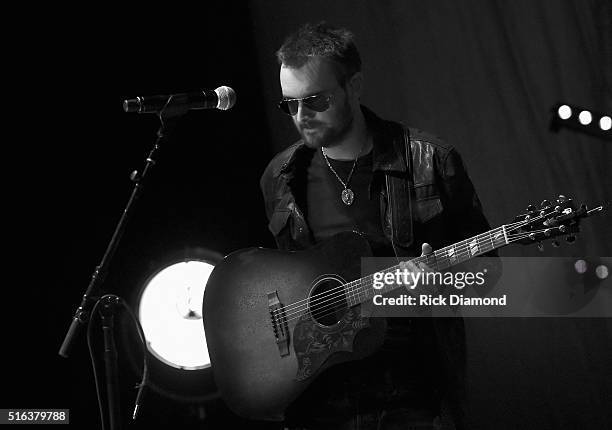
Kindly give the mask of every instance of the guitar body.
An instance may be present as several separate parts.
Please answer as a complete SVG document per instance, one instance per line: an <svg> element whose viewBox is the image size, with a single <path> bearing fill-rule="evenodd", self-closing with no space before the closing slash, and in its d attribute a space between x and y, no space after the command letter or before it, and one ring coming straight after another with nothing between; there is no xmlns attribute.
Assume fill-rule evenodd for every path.
<svg viewBox="0 0 612 430"><path fill-rule="evenodd" d="M384 319L366 317L360 305L350 306L351 302L340 286L347 282L361 277L361 258L372 255L367 241L355 232L341 233L309 250L293 252L256 248L237 251L226 257L223 262L215 267L208 281L204 297L203 310L206 338L216 384L222 397L230 408L240 416L263 420L282 420L286 409L324 369L341 362L362 358L374 352L383 341L385 328ZM327 291L326 296L335 300L321 300L322 294Z"/></svg>
<svg viewBox="0 0 612 430"><path fill-rule="evenodd" d="M371 256L370 244L358 233L344 232L306 251L292 252L255 248L238 251L229 255L212 272L205 290L203 308L204 325L215 381L223 399L236 414L248 418L264 420L282 420L286 409L313 381L326 368L345 361L360 359L372 353L383 343L386 326L385 319L372 317L376 311L371 300L372 278L361 274L361 257ZM553 205L546 199L538 210L530 204L528 212L517 217L515 221L445 247L426 256L417 257L412 261L425 263L439 271L512 243L530 244L560 236L579 233L579 220L603 210L603 205L590 210L584 204L577 210L572 201L561 194ZM375 271L392 273L397 266Z"/></svg>

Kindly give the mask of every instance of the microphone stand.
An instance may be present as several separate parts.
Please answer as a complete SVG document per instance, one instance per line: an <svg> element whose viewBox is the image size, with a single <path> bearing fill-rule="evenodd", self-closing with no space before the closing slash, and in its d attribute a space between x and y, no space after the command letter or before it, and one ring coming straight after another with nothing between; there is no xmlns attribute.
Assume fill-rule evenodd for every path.
<svg viewBox="0 0 612 430"><path fill-rule="evenodd" d="M134 211L135 205L148 179L148 175L152 168L156 164L155 157L157 150L164 144L170 140L170 135L179 119L189 110L181 95L169 97L165 107L157 113L161 123L154 146L148 154L142 174L135 171L129 176L135 184L132 193L117 225L100 263L96 267L80 304L75 313L58 354L67 359L77 336L90 321L93 307L102 295L102 285L109 270L110 264L125 231L128 220ZM116 302L106 300L102 305L102 315L105 351L107 398L110 417L111 430L120 430L121 426L119 406L119 390L117 366L117 354L113 334L114 316Z"/></svg>
<svg viewBox="0 0 612 430"><path fill-rule="evenodd" d="M114 319L117 305L120 297L108 295L101 299L102 309L100 313L102 317L102 326L104 338L104 354L108 410L111 430L121 429L121 422L118 368L117 364L118 356L114 336Z"/></svg>

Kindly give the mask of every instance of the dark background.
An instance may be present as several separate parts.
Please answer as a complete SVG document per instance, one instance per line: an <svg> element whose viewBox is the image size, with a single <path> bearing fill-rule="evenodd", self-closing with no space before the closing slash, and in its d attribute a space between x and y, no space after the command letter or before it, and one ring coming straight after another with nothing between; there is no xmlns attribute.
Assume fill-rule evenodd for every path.
<svg viewBox="0 0 612 430"><path fill-rule="evenodd" d="M130 171L142 168L159 124L154 115L124 114L121 104L124 98L232 86L239 98L232 111L192 111L182 119L171 142L158 153L158 162L114 261L104 288L132 302L147 276L169 260L201 245L224 254L249 246L272 246L257 181L270 158L296 138L292 125L273 106L280 95L274 52L288 33L304 22L324 20L353 29L362 55L366 84L363 102L384 117L432 131L456 146L463 157L492 226L507 222L528 205L563 193L592 206L612 199L612 142L568 129L550 131L551 108L561 100L608 113L612 111L612 29L609 1L479 1L463 2L390 1L386 2L209 2L197 9L93 7L81 10L54 8L25 11L30 38L14 33L19 80L6 82L22 93L21 101L33 101L5 126L12 136L4 161L9 236L16 239L6 292L17 297L4 303L6 349L0 408L70 408L74 428L96 428L99 418L84 336L67 361L56 354L74 311L131 192ZM470 392L475 428L610 428L612 397L612 325L608 319L511 319L482 321L467 321ZM151 392L136 428L156 424L176 428L253 427L231 415L217 399L207 404L205 422L197 418L198 409ZM577 244L556 249L547 246L545 255L575 257L612 256L612 223L609 215L586 220ZM136 379L127 361L122 363L123 413L129 415ZM535 247L509 247L501 251L504 256L536 256ZM126 323L119 326L120 337L133 328Z"/></svg>

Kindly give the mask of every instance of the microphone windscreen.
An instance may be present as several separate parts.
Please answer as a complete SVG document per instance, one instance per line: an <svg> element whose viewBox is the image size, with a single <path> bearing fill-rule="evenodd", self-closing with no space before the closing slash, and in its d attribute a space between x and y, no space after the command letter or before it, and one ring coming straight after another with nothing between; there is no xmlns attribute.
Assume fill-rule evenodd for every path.
<svg viewBox="0 0 612 430"><path fill-rule="evenodd" d="M227 110L231 108L235 105L236 101L236 94L234 90L230 87L226 86L222 86L215 89L218 99L217 108L221 110Z"/></svg>

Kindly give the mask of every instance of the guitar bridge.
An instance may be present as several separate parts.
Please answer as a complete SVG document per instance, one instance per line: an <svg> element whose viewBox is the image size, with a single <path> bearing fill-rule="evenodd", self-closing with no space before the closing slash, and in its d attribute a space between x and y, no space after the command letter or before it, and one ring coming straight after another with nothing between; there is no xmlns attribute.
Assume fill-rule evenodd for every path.
<svg viewBox="0 0 612 430"><path fill-rule="evenodd" d="M289 342L290 338L287 320L284 307L280 302L277 291L268 293L268 305L274 334L279 351L281 357L289 355Z"/></svg>

